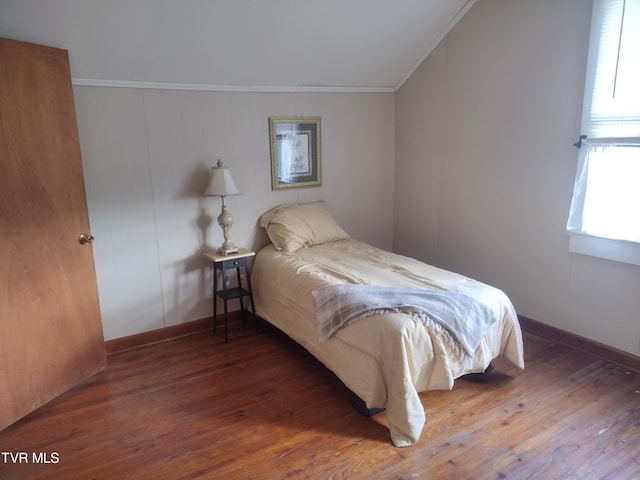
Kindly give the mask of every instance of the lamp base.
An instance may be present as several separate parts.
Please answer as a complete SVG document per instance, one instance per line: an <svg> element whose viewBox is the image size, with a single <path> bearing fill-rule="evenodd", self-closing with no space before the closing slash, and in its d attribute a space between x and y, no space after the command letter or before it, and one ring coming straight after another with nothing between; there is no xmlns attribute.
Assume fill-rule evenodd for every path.
<svg viewBox="0 0 640 480"><path fill-rule="evenodd" d="M233 243L230 239L230 233L232 224L233 226L234 219L224 203L224 197L222 197L222 209L220 214L217 219L218 223L223 231L224 241L222 245L218 249L217 253L221 255L226 255L239 252L239 250Z"/></svg>
<svg viewBox="0 0 640 480"><path fill-rule="evenodd" d="M223 247L219 247L217 251L218 254L223 255L228 255L234 253L238 253L239 251L238 247L233 246L228 248Z"/></svg>

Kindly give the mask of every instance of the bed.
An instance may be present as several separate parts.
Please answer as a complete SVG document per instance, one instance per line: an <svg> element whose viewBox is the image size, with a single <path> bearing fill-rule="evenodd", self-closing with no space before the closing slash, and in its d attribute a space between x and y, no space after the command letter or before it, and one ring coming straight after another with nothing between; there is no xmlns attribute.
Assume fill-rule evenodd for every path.
<svg viewBox="0 0 640 480"><path fill-rule="evenodd" d="M272 242L257 253L253 266L252 277L256 313L300 344L327 367L370 408L385 408L392 443L398 447L411 446L419 440L426 419L424 407L417 393L429 390L452 389L455 379L464 375L484 372L496 356L503 355L519 369L524 369L522 335L514 307L505 293L498 289L458 274L428 265L417 260L382 250L350 237L332 218L324 203L320 202L279 206L262 215L260 222ZM320 317L331 320L334 312L320 311L321 306L337 298L332 289L356 289L360 292L401 292L424 293L450 299L464 298L482 310L484 318L474 332L476 340L460 343L459 336L445 325L430 320L431 315L407 302L361 309L343 325L333 325L328 333L319 322ZM461 324L471 323L472 314L459 319Z"/></svg>

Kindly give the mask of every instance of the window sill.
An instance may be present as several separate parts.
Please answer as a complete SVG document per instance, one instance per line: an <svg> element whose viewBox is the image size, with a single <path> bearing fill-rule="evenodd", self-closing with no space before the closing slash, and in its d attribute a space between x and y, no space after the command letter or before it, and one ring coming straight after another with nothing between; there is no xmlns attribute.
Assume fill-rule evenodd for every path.
<svg viewBox="0 0 640 480"><path fill-rule="evenodd" d="M620 262L636 265L640 265L640 243L602 238L589 235L570 232L569 250L574 253L603 258Z"/></svg>

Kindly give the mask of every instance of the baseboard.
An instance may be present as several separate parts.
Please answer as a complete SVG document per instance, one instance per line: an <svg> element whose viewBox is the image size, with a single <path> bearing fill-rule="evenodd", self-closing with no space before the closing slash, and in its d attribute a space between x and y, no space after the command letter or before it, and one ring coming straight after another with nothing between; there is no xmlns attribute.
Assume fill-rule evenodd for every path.
<svg viewBox="0 0 640 480"><path fill-rule="evenodd" d="M582 352L640 373L640 357L548 325L519 314L519 321L523 330L531 333L568 346ZM144 346L171 340L176 338L201 332L211 328L211 317L182 324L106 341L105 345L107 355L137 348ZM231 323L240 319L240 311L229 312Z"/></svg>
<svg viewBox="0 0 640 480"><path fill-rule="evenodd" d="M125 337L109 340L105 342L106 352L109 355L153 344L167 341L184 336L195 334L212 328L212 319L209 317L173 326L167 327ZM238 311L229 312L229 323L233 323L241 318L239 309Z"/></svg>
<svg viewBox="0 0 640 480"><path fill-rule="evenodd" d="M527 317L519 315L519 321L522 329L533 334L546 338L557 343L563 344L582 352L603 360L640 373L640 357L574 334L542 323Z"/></svg>

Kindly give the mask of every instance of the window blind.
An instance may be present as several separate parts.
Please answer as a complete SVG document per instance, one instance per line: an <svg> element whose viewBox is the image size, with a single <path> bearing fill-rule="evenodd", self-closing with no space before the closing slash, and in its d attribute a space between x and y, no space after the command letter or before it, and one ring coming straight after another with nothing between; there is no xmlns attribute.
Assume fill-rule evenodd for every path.
<svg viewBox="0 0 640 480"><path fill-rule="evenodd" d="M617 143L615 137L640 138L640 0L594 0L588 64L586 80L581 133L587 136L586 142L607 143Z"/></svg>

